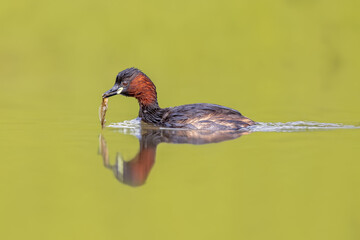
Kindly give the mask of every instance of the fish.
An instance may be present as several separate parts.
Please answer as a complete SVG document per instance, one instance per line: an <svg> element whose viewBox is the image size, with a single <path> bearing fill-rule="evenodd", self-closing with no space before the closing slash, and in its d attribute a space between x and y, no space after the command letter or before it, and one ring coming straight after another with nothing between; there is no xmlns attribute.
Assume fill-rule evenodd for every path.
<svg viewBox="0 0 360 240"><path fill-rule="evenodd" d="M102 129L103 128L105 127L106 120L105 118L106 112L108 108L108 98L103 98L102 101L101 106L99 108L99 117Z"/></svg>

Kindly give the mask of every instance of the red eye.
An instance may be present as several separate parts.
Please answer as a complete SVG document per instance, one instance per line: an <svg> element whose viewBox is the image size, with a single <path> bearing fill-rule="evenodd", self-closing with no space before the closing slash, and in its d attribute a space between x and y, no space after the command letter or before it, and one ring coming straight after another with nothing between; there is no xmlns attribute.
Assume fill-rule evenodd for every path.
<svg viewBox="0 0 360 240"><path fill-rule="evenodd" d="M123 82L122 84L123 86L127 86L128 84L128 82Z"/></svg>

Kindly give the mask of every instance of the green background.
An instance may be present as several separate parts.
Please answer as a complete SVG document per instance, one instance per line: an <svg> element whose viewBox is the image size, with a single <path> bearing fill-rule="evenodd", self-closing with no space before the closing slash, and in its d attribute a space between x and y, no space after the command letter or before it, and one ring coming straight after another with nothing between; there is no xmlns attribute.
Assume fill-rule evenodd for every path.
<svg viewBox="0 0 360 240"><path fill-rule="evenodd" d="M254 133L229 142L199 146L160 144L158 149L156 162L145 185L135 188L119 183L103 165L98 152L98 137L101 131L98 116L101 94L112 87L117 73L128 67L139 67L156 83L160 106L165 107L198 102L216 103L236 109L257 122L282 122L303 120L359 124L360 78L360 2L355 0L301 1L297 0L265 1L28 1L2 1L0 5L0 109L0 144L1 148L0 175L1 198L0 203L1 239L304 239L359 239L360 210L359 171L360 167L359 130L345 130L292 133ZM103 131L113 160L117 151L126 159L131 159L138 151L138 142L135 137L107 129ZM135 118L139 107L133 98L115 97L109 100L108 122L118 122Z"/></svg>

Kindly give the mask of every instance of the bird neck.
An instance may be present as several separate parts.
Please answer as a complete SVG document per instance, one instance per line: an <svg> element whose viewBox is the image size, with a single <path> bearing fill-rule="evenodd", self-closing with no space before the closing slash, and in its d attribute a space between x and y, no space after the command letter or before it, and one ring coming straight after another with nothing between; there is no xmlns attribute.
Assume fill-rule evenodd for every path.
<svg viewBox="0 0 360 240"><path fill-rule="evenodd" d="M160 124L164 111L160 108L157 99L157 95L156 88L152 81L144 74L139 74L132 82L132 84L129 89L130 94L138 100L139 105L140 109L139 112L139 116L144 122L151 123L156 125ZM136 89L132 87L132 86L136 86Z"/></svg>
<svg viewBox="0 0 360 240"><path fill-rule="evenodd" d="M130 85L127 91L128 91L129 96L135 97L138 100L140 107L145 106L151 106L158 107L157 99L157 95L156 88L152 81L144 74L142 73L137 75Z"/></svg>
<svg viewBox="0 0 360 240"><path fill-rule="evenodd" d="M157 102L158 101L155 101L150 104L145 104L139 100L139 108L140 106L139 112L139 116L143 121L147 123L151 123L157 125L159 125L161 121L164 114L164 110L160 108Z"/></svg>

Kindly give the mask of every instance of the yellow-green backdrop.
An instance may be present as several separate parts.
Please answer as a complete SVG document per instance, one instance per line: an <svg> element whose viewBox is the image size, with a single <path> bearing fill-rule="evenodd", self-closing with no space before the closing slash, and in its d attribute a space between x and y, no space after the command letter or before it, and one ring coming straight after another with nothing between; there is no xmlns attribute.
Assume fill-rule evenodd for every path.
<svg viewBox="0 0 360 240"><path fill-rule="evenodd" d="M200 146L163 144L159 146L157 160L145 186L134 188L121 184L102 166L101 157L97 155L99 128L97 112L102 93L111 87L118 72L128 67L139 67L156 83L161 107L200 102L216 103L240 110L245 115L259 122L282 122L302 120L359 124L360 80L360 2L355 0L209 1L42 1L4 1L0 5L0 106L1 110L0 129L1 160L0 165L0 219L2 239L305 239L358 239L360 219L359 204L359 130L293 133L255 133L230 142ZM139 107L134 99L115 97L109 101L108 122L118 122L136 117ZM127 160L137 153L138 143L135 137L105 130L112 158L119 150Z"/></svg>

